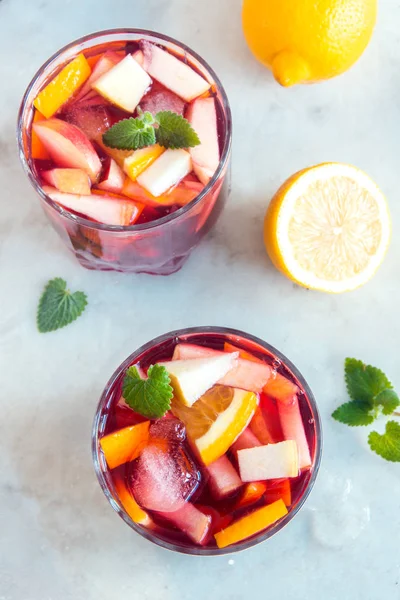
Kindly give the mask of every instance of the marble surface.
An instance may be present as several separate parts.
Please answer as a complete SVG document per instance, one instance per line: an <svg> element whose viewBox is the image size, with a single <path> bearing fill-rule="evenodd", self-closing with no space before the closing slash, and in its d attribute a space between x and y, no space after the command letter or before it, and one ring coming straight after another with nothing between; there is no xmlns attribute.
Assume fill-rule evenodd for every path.
<svg viewBox="0 0 400 600"><path fill-rule="evenodd" d="M400 389L398 363L399 303L400 207L398 199L399 127L400 1L382 0L376 34L362 59L348 74L321 85L282 90L250 55L241 37L240 0L85 0L0 0L0 203L0 367L1 387L0 451L0 600L176 600L239 600L243 598L353 600L396 599L400 597L400 468L369 453L365 431L352 431L329 418L334 407L344 400L343 357L355 356L385 369ZM163 31L188 43L214 66L226 86L234 116L232 195L217 226L180 272L168 278L87 272L76 264L47 223L33 191L20 168L13 134L19 100L34 71L60 46L90 31L120 26L143 27ZM96 481L90 457L90 433L94 411L102 388L114 368L135 348L155 336L172 329L203 324L217 324L239 328L262 337L286 353L305 375L319 402L326 437L322 467L314 492L297 518L271 541L240 554L221 558L193 558L167 552L138 537L112 512ZM287 176L304 166L328 160L350 162L364 169L377 181L389 199L394 225L392 245L384 264L372 282L356 292L336 297L300 290L276 272L266 258L261 233L263 214L273 193ZM78 322L54 334L39 335L35 326L36 303L46 280L55 276L64 276L72 289L82 289L89 295L89 308Z"/></svg>

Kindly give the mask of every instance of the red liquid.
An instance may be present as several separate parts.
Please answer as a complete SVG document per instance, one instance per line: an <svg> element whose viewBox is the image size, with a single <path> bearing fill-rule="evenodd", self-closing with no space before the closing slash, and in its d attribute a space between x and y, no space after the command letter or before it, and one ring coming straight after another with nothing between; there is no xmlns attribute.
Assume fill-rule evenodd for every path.
<svg viewBox="0 0 400 600"><path fill-rule="evenodd" d="M145 272L153 274L169 274L178 270L186 260L191 251L211 228L217 219L223 207L224 194L219 198L225 174L225 170L219 179L201 201L193 209L171 222L161 225L159 230L148 229L141 232L120 232L101 230L97 226L81 225L64 217L47 205L43 206L53 225L83 266L91 269L108 270L116 270L126 272ZM93 144L103 165L103 172L107 161L107 153L100 146L102 135L106 129L122 119L137 115L137 111L132 115L110 104L99 96L94 99L95 104L91 105L90 101L82 101L78 91L74 97L64 105L54 117L70 122L82 129ZM154 223L182 208L181 204L174 204L170 206L155 206L145 205L139 217L131 224L138 225ZM122 41L95 46L83 52L87 58L101 57L108 49L125 54L132 53L139 49L139 43ZM218 135L221 157L226 141L226 120L219 93L213 85L208 94L214 98L216 107ZM52 160L37 160L32 160L32 168L41 185L49 185L42 178L43 171L58 167ZM171 95L170 91L154 79L152 85L140 102L144 109L154 94ZM175 96L183 106L183 113L185 116L189 104ZM192 171L189 177L200 187L204 188ZM90 218L83 214L67 211L90 222ZM121 197L142 204L141 199L125 198L121 193ZM198 189L192 192L194 200L199 193ZM189 64L193 69L198 71L194 64ZM101 104L96 106L97 98Z"/></svg>
<svg viewBox="0 0 400 600"><path fill-rule="evenodd" d="M274 356L252 342L242 339L229 339L222 334L198 334L186 339L182 338L165 342L143 353L135 362L146 371L149 366L159 361L171 359L176 344L184 342L201 345L223 351L225 341L229 341L238 347L251 353L273 367L278 372L296 384L300 389L298 396L302 418L306 434L313 466L316 459L316 427L310 403L299 382L288 368L276 361ZM185 450L196 465L202 479L189 501L212 516L212 528L205 547L216 548L216 543L212 534L220 530L231 522L273 501L271 496L276 480L267 481L267 495L248 507L237 509L236 505L243 493L243 487L227 499L217 501L209 490L207 471L196 458L189 445L185 441ZM102 425L99 437L144 420L129 409L117 406L121 393L124 374L121 374L110 392L108 407L103 413L101 421ZM156 526L151 532L154 536L181 546L189 548L196 546L184 533L153 511L146 510L151 516ZM303 470L298 477L290 479L291 501L289 512L300 502L309 484L313 471L313 467ZM110 485L114 473L123 478L128 488L132 487L132 472L137 461L119 467L110 473ZM230 450L227 455L236 468L238 463ZM281 440L276 438L276 442L283 441L283 435ZM269 403L276 403L268 398ZM270 500L267 502L268 492Z"/></svg>

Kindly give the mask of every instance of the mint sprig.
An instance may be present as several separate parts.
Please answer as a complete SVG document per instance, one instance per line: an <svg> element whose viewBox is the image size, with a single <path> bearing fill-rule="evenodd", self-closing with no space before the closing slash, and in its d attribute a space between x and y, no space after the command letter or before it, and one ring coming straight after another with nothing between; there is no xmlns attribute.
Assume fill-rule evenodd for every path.
<svg viewBox="0 0 400 600"><path fill-rule="evenodd" d="M68 290L66 281L60 278L54 278L48 282L39 301L37 316L37 325L39 332L43 333L54 331L69 324L78 318L83 312L87 304L87 297L85 293L79 291L72 293Z"/></svg>
<svg viewBox="0 0 400 600"><path fill-rule="evenodd" d="M379 369L370 365L366 365L361 361L347 357L345 361L345 377L348 393L352 400L338 407L332 414L333 419L350 426L363 426L370 425L380 415L392 415L400 404L400 400L391 383L384 373ZM371 449L384 459L395 462L400 462L400 424L395 421L389 421L386 425L386 432L382 435L371 431L368 440Z"/></svg>
<svg viewBox="0 0 400 600"><path fill-rule="evenodd" d="M131 366L126 373L123 382L122 394L125 401L134 411L145 417L152 419L161 418L170 409L173 392L170 382L170 377L165 367L156 364L149 367L147 375L147 379L142 379L136 366Z"/></svg>
<svg viewBox="0 0 400 600"><path fill-rule="evenodd" d="M198 136L187 119L171 111L161 111L154 116L149 112L143 112L138 108L139 117L133 118L123 119L108 129L103 135L103 143L109 147L124 150L134 150L146 147L151 146L157 143L166 148L174 149L194 147L200 144L200 140Z"/></svg>

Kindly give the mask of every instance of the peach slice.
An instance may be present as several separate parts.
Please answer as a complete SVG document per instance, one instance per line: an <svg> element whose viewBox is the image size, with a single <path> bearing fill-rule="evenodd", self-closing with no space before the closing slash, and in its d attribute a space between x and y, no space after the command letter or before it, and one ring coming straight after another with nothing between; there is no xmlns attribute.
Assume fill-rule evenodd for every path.
<svg viewBox="0 0 400 600"><path fill-rule="evenodd" d="M157 197L157 198L148 192L136 182L133 182L127 177L124 184L122 192L125 195L133 199L140 201L149 206L156 207L177 205L184 206L196 198L203 188L202 184L194 182L187 182L184 180L170 191L163 195Z"/></svg>
<svg viewBox="0 0 400 600"><path fill-rule="evenodd" d="M281 499L273 503L258 509L243 517L235 521L225 529L214 535L218 548L223 548L248 538L253 535L262 531L286 515L288 512L284 503Z"/></svg>
<svg viewBox="0 0 400 600"><path fill-rule="evenodd" d="M88 175L82 169L68 168L55 168L41 173L42 178L50 185L58 189L59 191L73 194L86 195L91 195L91 190L90 181Z"/></svg>
<svg viewBox="0 0 400 600"><path fill-rule="evenodd" d="M124 174L122 170L118 165L112 158L108 158L105 164L101 178L101 180L97 187L102 190L118 194L121 192L124 184L125 178Z"/></svg>
<svg viewBox="0 0 400 600"><path fill-rule="evenodd" d="M144 56L144 61L143 66L150 76L158 81L167 88L188 102L199 96L208 90L212 85L198 74L189 66L171 54L157 46L147 41L142 41L141 46Z"/></svg>
<svg viewBox="0 0 400 600"><path fill-rule="evenodd" d="M149 440L149 431L150 421L146 421L135 425L127 427L107 435L100 439L100 444L109 468L113 469L125 463L136 459Z"/></svg>
<svg viewBox="0 0 400 600"><path fill-rule="evenodd" d="M144 171L137 177L137 182L151 194L156 197L160 196L173 186L180 182L184 177L192 171L192 162L190 154L186 151L182 149L173 150L169 148Z"/></svg>
<svg viewBox="0 0 400 600"><path fill-rule="evenodd" d="M89 77L91 73L90 67L84 55L80 54L64 67L47 85L38 95L34 101L34 106L47 118L52 117L73 95L85 82Z"/></svg>
<svg viewBox="0 0 400 600"><path fill-rule="evenodd" d="M77 127L59 119L54 118L46 121L37 122L33 124L33 129L57 166L61 167L78 168L84 170L89 176L92 182L96 181L100 173L102 167L101 162L92 144L83 132Z"/></svg>
<svg viewBox="0 0 400 600"><path fill-rule="evenodd" d="M128 112L133 113L152 81L148 74L129 53L125 58L96 80L92 86L98 93L115 105Z"/></svg>
<svg viewBox="0 0 400 600"><path fill-rule="evenodd" d="M108 194L108 196L103 196L92 194L90 196L70 194L58 191L57 189L47 186L43 186L43 190L51 199L67 209L75 211L103 224L125 226L133 224L139 217L144 206L132 201L118 199Z"/></svg>
<svg viewBox="0 0 400 600"><path fill-rule="evenodd" d="M220 157L217 124L217 118L214 98L210 97L208 98L200 98L196 100L189 106L186 117L198 135L201 143L194 148L190 148L190 152L193 162L193 169L199 180L206 186L217 169L219 164Z"/></svg>

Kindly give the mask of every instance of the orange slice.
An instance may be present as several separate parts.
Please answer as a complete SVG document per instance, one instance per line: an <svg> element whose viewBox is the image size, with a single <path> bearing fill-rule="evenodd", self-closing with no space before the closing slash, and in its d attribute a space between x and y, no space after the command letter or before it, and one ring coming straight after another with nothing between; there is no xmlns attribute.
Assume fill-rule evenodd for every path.
<svg viewBox="0 0 400 600"><path fill-rule="evenodd" d="M194 444L202 461L207 466L223 455L247 426L258 405L258 397L254 393L239 389L217 385L212 388L190 407L185 406L174 398L172 405L172 412L185 423L188 436Z"/></svg>
<svg viewBox="0 0 400 600"><path fill-rule="evenodd" d="M267 489L267 483L259 481L261 482L251 482L246 484L244 491L240 499L234 508L237 509L242 508L258 501L263 495Z"/></svg>
<svg viewBox="0 0 400 600"><path fill-rule="evenodd" d="M126 512L132 520L134 522L142 525L148 527L152 525L152 521L148 514L140 507L128 490L122 479L119 477L114 477L114 485L121 504Z"/></svg>
<svg viewBox="0 0 400 600"><path fill-rule="evenodd" d="M288 513L287 508L281 499L269 505L256 510L234 522L225 529L215 534L215 538L218 548L224 548L245 539L251 536L262 531L277 521Z"/></svg>
<svg viewBox="0 0 400 600"><path fill-rule="evenodd" d="M150 421L146 421L141 423L121 429L105 436L100 440L100 444L107 462L109 468L112 469L137 458L144 447L148 443Z"/></svg>
<svg viewBox="0 0 400 600"><path fill-rule="evenodd" d="M81 86L87 80L91 73L90 67L84 55L80 54L64 67L48 84L38 95L34 102L34 106L47 118L52 117L59 109Z"/></svg>
<svg viewBox="0 0 400 600"><path fill-rule="evenodd" d="M280 479L282 480L270 481L268 482L266 494L266 502L269 504L281 498L287 507L290 507L291 503L291 485L289 479Z"/></svg>
<svg viewBox="0 0 400 600"><path fill-rule="evenodd" d="M47 150L37 135L33 128L31 130L31 150L32 158L35 159L47 160L51 158ZM33 118L33 123L45 120L45 117L36 109Z"/></svg>
<svg viewBox="0 0 400 600"><path fill-rule="evenodd" d="M151 165L166 149L157 144L154 145L149 147L138 149L125 158L123 166L124 171L132 181L136 181L137 177Z"/></svg>

